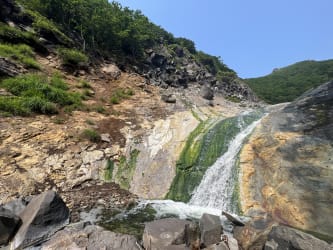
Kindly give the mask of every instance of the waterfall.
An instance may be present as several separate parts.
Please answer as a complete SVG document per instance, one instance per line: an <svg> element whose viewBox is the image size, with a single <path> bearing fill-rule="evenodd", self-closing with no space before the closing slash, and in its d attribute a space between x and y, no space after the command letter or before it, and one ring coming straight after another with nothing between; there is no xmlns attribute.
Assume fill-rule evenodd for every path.
<svg viewBox="0 0 333 250"><path fill-rule="evenodd" d="M148 207L152 207L156 213L155 218L173 217L173 216L185 219L200 219L203 213L208 213L220 216L221 222L225 231L232 232L233 227L231 222L225 217L221 215L221 210L232 212L232 197L237 179L237 172L235 167L237 158L244 141L257 125L260 121L261 113L246 113L232 120L237 127L233 132L238 131L234 136L229 138L228 146L226 150L206 171L200 183L192 193L192 197L188 203L178 202L171 200L141 200L137 206L130 210L120 214L115 217L116 220L120 218L125 221L131 218L130 214L136 214ZM243 222L248 218L242 217ZM216 136L213 132L212 137ZM108 223L112 223L111 219ZM227 127L229 130L231 127Z"/></svg>
<svg viewBox="0 0 333 250"><path fill-rule="evenodd" d="M230 142L228 149L206 172L200 184L195 190L189 203L191 205L220 209L227 211L230 211L232 206L231 201L232 196L234 189L235 184L233 178L233 173L238 154L246 137L250 134L259 122L260 120L256 121L244 128L245 124L241 115L238 120L238 125L241 129L241 132L237 134L235 138Z"/></svg>

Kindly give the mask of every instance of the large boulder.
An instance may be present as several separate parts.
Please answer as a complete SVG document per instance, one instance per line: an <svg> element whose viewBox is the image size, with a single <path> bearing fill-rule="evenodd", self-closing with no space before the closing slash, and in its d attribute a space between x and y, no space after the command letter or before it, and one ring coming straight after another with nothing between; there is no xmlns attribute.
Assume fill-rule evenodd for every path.
<svg viewBox="0 0 333 250"><path fill-rule="evenodd" d="M119 79L121 75L121 71L116 65L112 64L106 64L102 66L101 71L103 73L106 75L110 78L114 80L115 80Z"/></svg>
<svg viewBox="0 0 333 250"><path fill-rule="evenodd" d="M205 85L203 87L202 85L201 92L201 96L205 99L209 100L213 100L214 98L214 93L213 91L209 86Z"/></svg>
<svg viewBox="0 0 333 250"><path fill-rule="evenodd" d="M234 236L238 242L239 246L243 249L255 250L256 249L263 249L264 246L267 239L267 236L271 230L272 227L276 224L270 216L265 215L261 215L254 218L250 221L245 224L245 226L234 226Z"/></svg>
<svg viewBox="0 0 333 250"><path fill-rule="evenodd" d="M190 221L173 218L167 218L146 223L143 236L143 244L146 249L153 250L176 249L182 249L180 245L182 245L184 250L185 244L190 245L196 240L197 234L195 234L196 226Z"/></svg>
<svg viewBox="0 0 333 250"><path fill-rule="evenodd" d="M21 224L22 223L21 219L12 212L6 208L0 207L0 245L7 244L9 240L13 237L13 235Z"/></svg>
<svg viewBox="0 0 333 250"><path fill-rule="evenodd" d="M310 235L295 229L289 227L283 226L275 226L271 231L268 236L268 240L265 245L265 250L280 250L291 249L312 250L316 249L325 250L332 250L333 248L327 243Z"/></svg>
<svg viewBox="0 0 333 250"><path fill-rule="evenodd" d="M120 250L138 250L140 249L137 244L136 238L130 235L120 234L105 230L101 227L93 225L86 225L83 223L78 223L69 226L62 230L58 232L47 242L42 245L41 250L51 250L58 249L56 250L78 249L93 250L98 249L111 250L115 249Z"/></svg>
<svg viewBox="0 0 333 250"><path fill-rule="evenodd" d="M199 223L201 235L201 245L206 246L219 243L221 240L222 229L221 222L219 216L204 213L202 216Z"/></svg>
<svg viewBox="0 0 333 250"><path fill-rule="evenodd" d="M34 197L27 206L20 214L22 221L22 225L13 239L11 247L14 249L18 249L23 248L37 244L44 241L65 225L68 224L69 218L69 210L63 201L58 194L53 191L48 191Z"/></svg>

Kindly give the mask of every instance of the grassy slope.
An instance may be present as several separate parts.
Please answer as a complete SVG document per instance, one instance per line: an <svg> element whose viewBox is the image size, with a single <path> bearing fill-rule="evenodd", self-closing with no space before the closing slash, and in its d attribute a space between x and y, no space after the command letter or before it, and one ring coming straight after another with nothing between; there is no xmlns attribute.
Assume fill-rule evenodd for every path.
<svg viewBox="0 0 333 250"><path fill-rule="evenodd" d="M332 79L333 79L333 60L328 60L324 61L303 61L274 71L270 74L264 77L245 79L245 80L255 93L261 98L267 102L273 104L292 101L306 91Z"/></svg>

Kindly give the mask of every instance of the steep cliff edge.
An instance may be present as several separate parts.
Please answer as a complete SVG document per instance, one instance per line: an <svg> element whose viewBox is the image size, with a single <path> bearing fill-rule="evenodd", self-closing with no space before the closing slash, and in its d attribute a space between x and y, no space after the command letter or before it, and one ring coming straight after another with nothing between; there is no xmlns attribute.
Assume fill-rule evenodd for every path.
<svg viewBox="0 0 333 250"><path fill-rule="evenodd" d="M303 229L327 235L332 237L333 227L333 212L332 208L333 190L333 82L329 82L313 90L306 93L295 101L289 104L284 104L274 107L272 112L264 118L242 150L240 157L241 167L240 192L242 209L245 214L252 215L260 211L265 211L272 214L273 218L279 222Z"/></svg>

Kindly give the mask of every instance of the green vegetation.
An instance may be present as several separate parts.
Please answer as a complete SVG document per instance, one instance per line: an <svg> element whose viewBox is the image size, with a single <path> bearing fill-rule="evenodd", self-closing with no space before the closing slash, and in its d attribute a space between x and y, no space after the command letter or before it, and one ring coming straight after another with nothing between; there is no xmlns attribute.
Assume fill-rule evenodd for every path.
<svg viewBox="0 0 333 250"><path fill-rule="evenodd" d="M184 48L190 53L213 74L220 72L234 72L225 65L219 57L212 56L196 50L194 42L185 38L176 38L170 33L166 31L161 27L154 24L138 10L134 11L126 7L125 8L115 1L111 2L104 0L19 0L25 7L32 11L31 15L35 18L34 25L36 30L40 32L46 30L61 37L65 31L74 31L79 34L82 51L99 52L104 55L114 57L121 61L127 61L142 62L144 58L144 50L161 44L168 45L178 45ZM39 12L39 15L33 13ZM47 19L51 20L48 23Z"/></svg>
<svg viewBox="0 0 333 250"><path fill-rule="evenodd" d="M232 102L238 103L242 101L241 100L239 97L235 96L227 96L226 99Z"/></svg>
<svg viewBox="0 0 333 250"><path fill-rule="evenodd" d="M50 79L43 75L39 74L29 74L3 80L0 84L0 87L5 89L14 96L2 96L0 99L0 111L16 115L30 115L31 113L54 114L58 112L60 107L72 105L79 106L81 103L81 97L76 93L69 92L64 89L66 85L64 82L60 83L61 79L54 77ZM57 82L56 86L51 84L53 83Z"/></svg>
<svg viewBox="0 0 333 250"><path fill-rule="evenodd" d="M67 66L77 66L81 63L87 63L88 61L88 57L83 53L75 49L60 48L58 51L63 64Z"/></svg>
<svg viewBox="0 0 333 250"><path fill-rule="evenodd" d="M125 156L121 157L118 164L118 168L117 172L115 176L116 181L120 186L121 188L129 190L130 186L130 182L132 178L134 173L138 155L139 155L140 151L136 149L132 150L134 151L131 151L129 159L127 160Z"/></svg>
<svg viewBox="0 0 333 250"><path fill-rule="evenodd" d="M81 138L87 139L91 141L92 142L93 142L97 143L101 141L101 137L98 132L93 129L86 129L84 130L83 130L81 134Z"/></svg>
<svg viewBox="0 0 333 250"><path fill-rule="evenodd" d="M86 80L81 80L80 83L79 88L93 89L92 88L92 87L89 82L85 81Z"/></svg>
<svg viewBox="0 0 333 250"><path fill-rule="evenodd" d="M103 214L101 222L101 226L113 232L124 234L134 235L138 240L142 239L144 228L144 224L155 219L156 215L156 211L149 205L139 209L134 209L126 212L120 216L114 217L114 212L109 215L106 210L104 214Z"/></svg>
<svg viewBox="0 0 333 250"><path fill-rule="evenodd" d="M230 73L235 75L236 77L236 73L232 70L227 67L222 61L220 57L212 56L201 51L199 51L195 54L195 58L201 63L206 66L210 73L214 74L212 75L222 74L222 72L230 72Z"/></svg>
<svg viewBox="0 0 333 250"><path fill-rule="evenodd" d="M34 58L34 55L32 49L27 45L21 44L17 45L7 44L0 44L0 56L6 57L18 62L22 63L25 67L39 69L40 67L39 65Z"/></svg>
<svg viewBox="0 0 333 250"><path fill-rule="evenodd" d="M114 162L112 160L108 159L107 162L106 166L104 170L104 180L108 182L111 182L112 180L113 173L114 167Z"/></svg>
<svg viewBox="0 0 333 250"><path fill-rule="evenodd" d="M128 99L129 97L135 95L134 90L130 89L126 89L118 88L120 89L116 89L114 93L112 95L110 99L110 102L113 104L118 104L124 99Z"/></svg>
<svg viewBox="0 0 333 250"><path fill-rule="evenodd" d="M292 101L309 89L317 87L323 83L333 79L333 60L328 60L324 61L305 61L294 64L284 68L274 70L271 74L263 77L246 79L245 80L258 96L267 102L273 104Z"/></svg>
<svg viewBox="0 0 333 250"><path fill-rule="evenodd" d="M46 36L50 39L56 40L56 41L62 43L60 44L72 45L72 43L71 39L67 37L64 33L60 31L56 24L40 14L38 12L30 10L25 10L25 14L33 18L33 22L32 26L37 33Z"/></svg>
<svg viewBox="0 0 333 250"><path fill-rule="evenodd" d="M0 22L0 41L1 43L22 44L26 44L32 47L37 51L42 53L46 53L47 49L42 45L36 36L36 35L31 32L23 31L17 28L11 27L5 24Z"/></svg>
<svg viewBox="0 0 333 250"><path fill-rule="evenodd" d="M229 143L241 129L238 125L238 117L231 117L233 118L228 118L219 122L212 127L202 121L198 126L190 135L182 152L176 166L176 176L174 179L166 198L186 202L190 200L192 192L199 183L204 175L207 168L211 166L228 148ZM252 113L243 117L244 123L249 124L260 117L261 113Z"/></svg>

